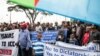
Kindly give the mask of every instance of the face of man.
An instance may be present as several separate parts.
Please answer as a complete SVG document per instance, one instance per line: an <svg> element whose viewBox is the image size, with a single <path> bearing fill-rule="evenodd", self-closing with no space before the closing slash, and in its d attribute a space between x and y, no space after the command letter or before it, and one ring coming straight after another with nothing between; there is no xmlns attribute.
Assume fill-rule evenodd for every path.
<svg viewBox="0 0 100 56"><path fill-rule="evenodd" d="M89 32L90 30L91 29L87 27L86 30L86 32Z"/></svg>
<svg viewBox="0 0 100 56"><path fill-rule="evenodd" d="M27 24L25 23L24 23L20 25L20 28L23 30L27 28Z"/></svg>
<svg viewBox="0 0 100 56"><path fill-rule="evenodd" d="M40 39L42 38L42 33L38 33L37 38Z"/></svg>
<svg viewBox="0 0 100 56"><path fill-rule="evenodd" d="M84 31L89 32L91 31L91 26L86 26L86 30Z"/></svg>
<svg viewBox="0 0 100 56"><path fill-rule="evenodd" d="M55 25L58 26L58 24L59 23L55 22Z"/></svg>

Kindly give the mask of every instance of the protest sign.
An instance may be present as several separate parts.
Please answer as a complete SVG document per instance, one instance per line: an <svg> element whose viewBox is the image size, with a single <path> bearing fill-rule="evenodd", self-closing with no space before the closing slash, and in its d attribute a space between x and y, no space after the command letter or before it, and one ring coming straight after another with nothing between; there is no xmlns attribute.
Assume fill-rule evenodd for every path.
<svg viewBox="0 0 100 56"><path fill-rule="evenodd" d="M8 31L0 32L0 56L17 56L18 52L18 49L15 45L15 44L18 40L19 32L19 30L15 29L17 30L12 30Z"/></svg>
<svg viewBox="0 0 100 56"><path fill-rule="evenodd" d="M56 38L58 34L58 31L46 31L42 33L42 42L56 42ZM31 32L31 37L33 42L36 42L37 40L37 34L39 33L35 32Z"/></svg>
<svg viewBox="0 0 100 56"><path fill-rule="evenodd" d="M63 42L59 41L57 41L55 45L68 48L80 49L84 49L80 46L76 45Z"/></svg>
<svg viewBox="0 0 100 56"><path fill-rule="evenodd" d="M90 51L95 51L93 52L98 51L100 51L100 50L99 47L100 49L99 44L91 42L87 44L89 45L84 46L80 46L67 43L61 42L62 41L57 41L56 44L58 46L69 48L71 48L83 50Z"/></svg>
<svg viewBox="0 0 100 56"><path fill-rule="evenodd" d="M44 56L100 56L100 53L98 52L91 52L83 50L71 48L67 48L53 45L49 44L45 44L44 49Z"/></svg>

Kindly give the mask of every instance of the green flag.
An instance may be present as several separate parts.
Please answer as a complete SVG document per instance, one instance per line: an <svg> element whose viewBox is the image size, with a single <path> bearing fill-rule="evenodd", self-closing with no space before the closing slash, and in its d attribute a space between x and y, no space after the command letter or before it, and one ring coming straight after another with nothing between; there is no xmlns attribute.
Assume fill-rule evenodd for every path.
<svg viewBox="0 0 100 56"><path fill-rule="evenodd" d="M9 2L13 2L14 3L22 6L25 7L33 9L35 8L35 2L38 2L35 0L9 0Z"/></svg>

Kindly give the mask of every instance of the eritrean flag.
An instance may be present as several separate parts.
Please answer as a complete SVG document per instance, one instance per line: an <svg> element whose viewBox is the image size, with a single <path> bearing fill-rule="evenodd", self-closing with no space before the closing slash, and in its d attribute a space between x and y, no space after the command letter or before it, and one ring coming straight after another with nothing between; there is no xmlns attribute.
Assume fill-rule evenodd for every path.
<svg viewBox="0 0 100 56"><path fill-rule="evenodd" d="M29 8L34 9L39 1L40 0L9 0L9 1L22 6Z"/></svg>

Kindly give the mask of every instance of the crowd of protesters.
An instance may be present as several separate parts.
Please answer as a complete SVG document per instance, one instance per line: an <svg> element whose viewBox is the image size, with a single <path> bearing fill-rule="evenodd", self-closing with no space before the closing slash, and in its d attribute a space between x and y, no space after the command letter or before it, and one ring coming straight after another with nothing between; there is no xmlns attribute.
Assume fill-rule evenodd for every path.
<svg viewBox="0 0 100 56"><path fill-rule="evenodd" d="M26 35L28 31L26 29L24 33L23 31L23 27L21 27L21 24L24 23L26 23L22 26L26 26L24 28L29 30L30 31L44 32L45 31L58 31L58 35L56 40L58 41L62 41L63 42L77 45L82 46L86 45L90 42L94 40L96 40L93 42L96 42L100 44L100 31L99 26L95 25L82 22L78 21L72 22L68 22L64 21L60 24L62 25L58 25L58 22L55 22L55 24L51 23L42 23L42 24L39 22L38 22L35 24L31 24L23 22L19 23L11 23L13 24L1 23L0 26L0 31L4 31L16 29L22 29L22 31L20 35L21 35L20 41L21 40L20 42L22 43L24 41L25 43L24 39L22 42L21 38L24 37L23 35L25 35L26 37ZM28 54L25 54L28 52L24 52L24 56ZM29 36L27 35L28 37L25 38L29 38ZM40 41L40 37L39 40L37 41ZM31 41L29 39L27 40ZM40 33L39 36L41 35ZM23 49L23 46L22 47Z"/></svg>
<svg viewBox="0 0 100 56"><path fill-rule="evenodd" d="M42 23L38 22L37 23L32 25L33 24L26 23L27 25L27 29L28 27L29 31L42 31L40 32L47 31L59 31L57 39L57 41L62 41L68 43L70 43L78 45L85 45L89 43L92 39L93 33L95 32L99 32L99 26L91 25L93 24L88 24L78 21L74 22L70 22L62 21L62 24L60 25L58 25L58 22L55 22L55 24L51 23L44 23L40 24ZM0 31L4 31L16 29L20 29L20 24L23 23L23 22L19 23L14 23L10 24L6 23L1 23L0 26Z"/></svg>

